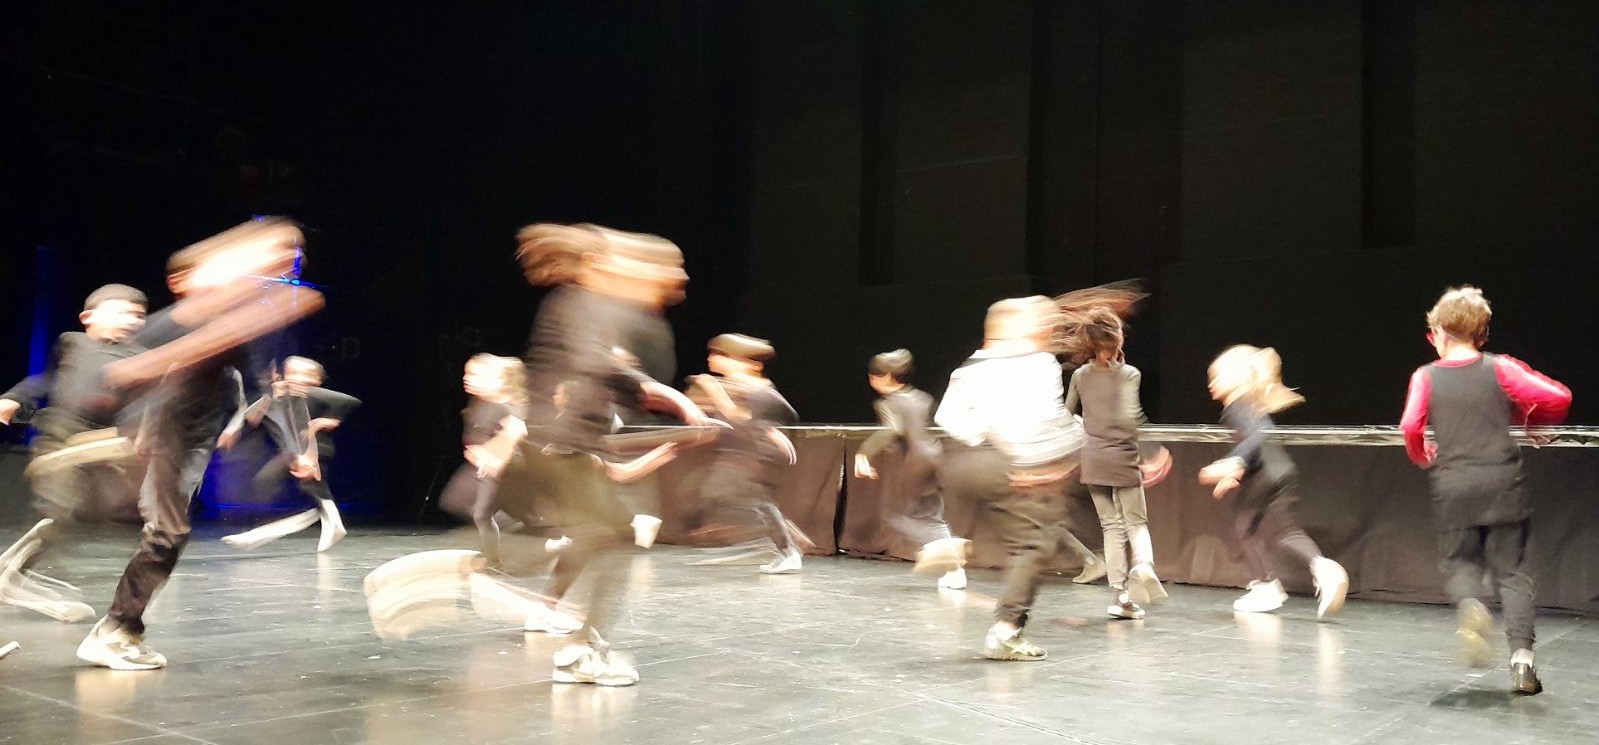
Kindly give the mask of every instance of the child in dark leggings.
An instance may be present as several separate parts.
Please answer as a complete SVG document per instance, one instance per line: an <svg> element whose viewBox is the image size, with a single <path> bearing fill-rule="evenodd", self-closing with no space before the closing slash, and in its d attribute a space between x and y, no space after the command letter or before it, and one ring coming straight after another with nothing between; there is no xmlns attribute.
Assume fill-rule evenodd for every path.
<svg viewBox="0 0 1599 745"><path fill-rule="evenodd" d="M481 550L491 567L500 564L500 534L494 517L500 510L498 497L499 475L479 465L481 449L505 426L508 417L519 420L526 415L526 382L525 369L520 359L478 353L465 364L463 387L472 400L463 411L463 444L466 460L447 484L440 500L444 509L473 522L479 531Z"/></svg>
<svg viewBox="0 0 1599 745"><path fill-rule="evenodd" d="M1267 554L1279 549L1310 565L1319 598L1318 618L1341 609L1348 586L1348 575L1338 563L1323 556L1317 544L1298 526L1294 516L1297 477L1294 465L1281 445L1268 441L1267 432L1273 425L1270 415L1302 402L1303 398L1280 382L1280 359L1274 350L1241 345L1226 349L1209 367L1209 388L1213 398L1225 404L1221 421L1232 429L1235 446L1227 456L1201 470L1200 482L1214 485L1213 494L1216 499L1232 498L1237 531L1252 576L1247 593L1232 604L1237 613L1263 613L1281 608L1288 595L1271 571Z"/></svg>
<svg viewBox="0 0 1599 745"><path fill-rule="evenodd" d="M1533 662L1535 600L1529 550L1531 511L1523 488L1520 450L1508 432L1510 425L1554 425L1563 421L1573 398L1569 389L1512 357L1482 353L1492 310L1480 290L1468 286L1448 289L1427 315L1428 339L1440 359L1417 370L1412 376L1401 426L1411 460L1428 470L1440 536L1441 570L1449 596L1457 603L1463 658L1472 665L1486 665L1492 658L1486 641L1493 628L1492 615L1478 597L1489 572L1496 581L1503 608L1511 657L1512 689L1520 695L1535 695L1543 690ZM1426 438L1429 423L1435 438Z"/></svg>

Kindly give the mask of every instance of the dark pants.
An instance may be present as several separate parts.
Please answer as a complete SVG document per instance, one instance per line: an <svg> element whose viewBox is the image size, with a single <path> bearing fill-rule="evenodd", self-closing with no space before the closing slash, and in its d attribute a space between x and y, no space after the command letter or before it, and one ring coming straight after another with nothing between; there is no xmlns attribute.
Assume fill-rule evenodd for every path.
<svg viewBox="0 0 1599 745"><path fill-rule="evenodd" d="M765 481L762 474L747 466L715 462L710 468L703 483L703 494L711 515L743 529L744 534L750 539L760 536L767 537L781 553L795 550L784 518L771 496L772 486Z"/></svg>
<svg viewBox="0 0 1599 745"><path fill-rule="evenodd" d="M499 492L499 480L495 478L480 478L474 465L466 463L457 470L445 487L440 499L441 506L450 513L473 522L479 533L481 550L487 560L493 565L500 562L500 533L494 516L500 511L498 496Z"/></svg>
<svg viewBox="0 0 1599 745"><path fill-rule="evenodd" d="M164 449L151 455L140 491L140 511L145 521L140 544L118 583L108 617L134 635L144 634L143 615L149 603L171 575L190 536L189 508L191 499L201 484L215 441L208 439L204 443L184 449Z"/></svg>
<svg viewBox="0 0 1599 745"><path fill-rule="evenodd" d="M632 534L632 511L617 494L614 485L590 456L582 454L546 454L525 451L526 472L542 491L551 520L562 527L573 543L559 554L546 589L546 595L552 599L564 599L581 576L590 576L589 595L580 605L584 609L586 630L597 631L602 628L620 593Z"/></svg>
<svg viewBox="0 0 1599 745"><path fill-rule="evenodd" d="M257 499L263 502L270 501L281 487L284 481L291 478L290 469L295 456L289 453L281 453L264 464L253 479L253 490ZM305 480L295 478L298 491L312 500L332 500L332 494L327 482L329 461L322 458L319 463L322 471L322 478Z"/></svg>
<svg viewBox="0 0 1599 745"><path fill-rule="evenodd" d="M1529 520L1510 524L1445 529L1440 532L1439 543L1442 558L1440 568L1448 595L1457 603L1469 598L1476 598L1481 592L1485 573L1491 571L1497 583L1505 620L1507 640L1511 650L1531 649L1534 643L1535 585L1529 564L1531 530Z"/></svg>
<svg viewBox="0 0 1599 745"><path fill-rule="evenodd" d="M887 520L890 526L920 545L924 545L933 541L953 537L944 515L944 503L937 476L937 464L930 460L912 455L905 458L899 478L910 497L898 513L890 515Z"/></svg>
<svg viewBox="0 0 1599 745"><path fill-rule="evenodd" d="M991 527L1008 554L1004 575L1004 586L996 606L995 620L1022 627L1026 624L1044 573L1053 562L1063 542L1066 525L1065 482L1026 488L1015 488L1009 484L1010 462L1005 455L992 448L981 448L953 449L945 455L944 480L945 494L953 501L975 507Z"/></svg>
<svg viewBox="0 0 1599 745"><path fill-rule="evenodd" d="M1244 559L1255 581L1270 581L1275 579L1269 559L1274 552L1286 552L1307 565L1314 559L1323 556L1319 547L1298 525L1294 515L1296 499L1292 495L1292 484L1284 484L1278 488L1276 494L1262 502L1255 501L1235 502L1235 528L1243 549Z"/></svg>

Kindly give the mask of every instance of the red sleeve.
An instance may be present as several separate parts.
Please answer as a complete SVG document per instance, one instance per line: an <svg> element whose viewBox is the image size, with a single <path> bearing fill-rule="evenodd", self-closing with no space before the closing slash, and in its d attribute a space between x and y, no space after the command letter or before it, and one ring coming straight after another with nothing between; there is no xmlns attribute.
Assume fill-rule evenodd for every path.
<svg viewBox="0 0 1599 745"><path fill-rule="evenodd" d="M1432 456L1428 449L1425 437L1430 403L1431 381L1427 368L1423 367L1413 373L1410 382L1400 428L1404 438L1407 454L1416 465L1425 468L1431 465Z"/></svg>
<svg viewBox="0 0 1599 745"><path fill-rule="evenodd" d="M1512 357L1501 355L1496 357L1496 377L1501 387L1517 408L1517 423L1535 426L1560 424L1565 420L1572 401L1572 393L1566 386L1532 369L1525 363Z"/></svg>

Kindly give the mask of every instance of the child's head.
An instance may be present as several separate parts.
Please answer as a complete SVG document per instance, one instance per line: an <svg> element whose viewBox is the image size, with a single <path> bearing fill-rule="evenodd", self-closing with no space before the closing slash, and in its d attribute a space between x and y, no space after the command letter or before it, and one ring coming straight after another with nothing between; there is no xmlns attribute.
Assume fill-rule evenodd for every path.
<svg viewBox="0 0 1599 745"><path fill-rule="evenodd" d="M1040 296L1001 300L991 305L985 318L985 342L1025 343L1040 351L1054 348L1056 335L1063 319L1059 308L1050 298Z"/></svg>
<svg viewBox="0 0 1599 745"><path fill-rule="evenodd" d="M223 285L238 279L255 276L278 276L291 270L298 246L303 242L303 234L293 222L280 217L269 217L249 221L176 252L167 261L168 286L179 297Z"/></svg>
<svg viewBox="0 0 1599 745"><path fill-rule="evenodd" d="M565 225L542 223L525 227L519 232L517 257L530 283L541 286L579 284L601 293L630 299L659 308L682 302L688 277L683 268L683 253L673 242L659 236L621 231L590 224Z"/></svg>
<svg viewBox="0 0 1599 745"><path fill-rule="evenodd" d="M708 342L708 368L712 373L723 376L761 376L765 364L775 357L775 349L765 340L741 334L721 334Z"/></svg>
<svg viewBox="0 0 1599 745"><path fill-rule="evenodd" d="M475 355L468 360L464 368L463 385L465 392L474 397L495 400L518 400L525 395L525 368L519 359L482 353Z"/></svg>
<svg viewBox="0 0 1599 745"><path fill-rule="evenodd" d="M914 369L914 359L911 353L904 348L875 355L870 361L868 370L870 386L879 394L885 394L901 388L911 382Z"/></svg>
<svg viewBox="0 0 1599 745"><path fill-rule="evenodd" d="M112 343L124 342L143 327L147 309L147 298L141 291L129 286L118 284L108 284L97 289L88 296L79 318L85 327L87 335L92 339Z"/></svg>
<svg viewBox="0 0 1599 745"><path fill-rule="evenodd" d="M1259 348L1247 345L1238 345L1225 350L1209 366L1209 389L1213 399L1228 404L1241 400L1254 403L1269 413L1276 413L1303 402L1303 397L1284 385L1281 379L1281 359L1273 348Z"/></svg>
<svg viewBox="0 0 1599 745"><path fill-rule="evenodd" d="M1084 361L1108 362L1122 358L1125 328L1121 318L1109 308L1099 307L1088 311L1082 324L1078 327L1081 349L1080 353Z"/></svg>
<svg viewBox="0 0 1599 745"><path fill-rule="evenodd" d="M1484 346L1488 339L1490 322L1492 315L1491 307L1480 289L1468 285L1450 288L1441 296L1426 316L1429 332L1429 340L1441 357L1450 342L1465 343L1478 347Z"/></svg>
<svg viewBox="0 0 1599 745"><path fill-rule="evenodd" d="M317 387L322 385L325 379L325 369L319 362L303 356L291 356L284 359L283 366L283 379L293 386L306 387Z"/></svg>

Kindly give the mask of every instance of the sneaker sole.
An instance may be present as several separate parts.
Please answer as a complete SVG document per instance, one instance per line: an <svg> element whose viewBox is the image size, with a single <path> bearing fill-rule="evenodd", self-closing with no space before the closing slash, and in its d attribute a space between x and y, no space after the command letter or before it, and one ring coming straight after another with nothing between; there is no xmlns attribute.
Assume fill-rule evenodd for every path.
<svg viewBox="0 0 1599 745"><path fill-rule="evenodd" d="M1043 661L1047 659L1048 655L1046 652L1038 656L1024 656L1007 653L1002 651L996 652L992 652L985 650L982 655L987 659L998 661Z"/></svg>
<svg viewBox="0 0 1599 745"><path fill-rule="evenodd" d="M552 673L552 681L556 683L569 684L588 684L609 687L625 687L634 685L639 681L629 678L614 678L580 679L575 676L568 674Z"/></svg>
<svg viewBox="0 0 1599 745"><path fill-rule="evenodd" d="M1140 620L1144 619L1146 614L1142 613L1134 614L1129 614L1125 613L1115 606L1107 607L1107 613L1110 618L1118 620Z"/></svg>
<svg viewBox="0 0 1599 745"><path fill-rule="evenodd" d="M98 666L120 671L146 671L162 669L166 664L157 664L135 663L119 656L104 654L97 654L93 651L86 651L80 647L77 653L79 659Z"/></svg>

